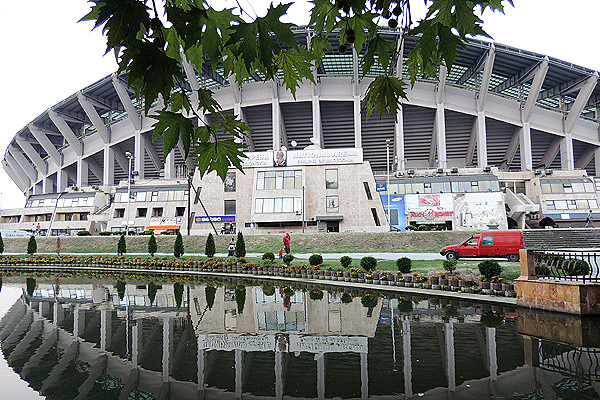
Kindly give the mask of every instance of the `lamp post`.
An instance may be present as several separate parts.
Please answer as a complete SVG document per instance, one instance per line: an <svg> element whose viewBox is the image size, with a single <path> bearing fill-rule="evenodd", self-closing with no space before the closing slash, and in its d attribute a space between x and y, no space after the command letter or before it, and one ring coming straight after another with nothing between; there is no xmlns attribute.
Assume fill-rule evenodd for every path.
<svg viewBox="0 0 600 400"><path fill-rule="evenodd" d="M391 140L390 139L386 139L386 160L387 158L386 167L387 172L386 175L386 183L387 205L387 213L386 211L388 222L389 227L390 225L390 231L391 229L390 206L390 194L389 185L390 185L389 181L390 169L389 167L390 163L389 158L390 160L390 144Z"/></svg>
<svg viewBox="0 0 600 400"><path fill-rule="evenodd" d="M132 159L135 157L128 151L124 153L128 159L128 199L127 203L126 224L125 223L126 231L126 235L129 235L129 225L130 213L131 191L131 183L132 163Z"/></svg>

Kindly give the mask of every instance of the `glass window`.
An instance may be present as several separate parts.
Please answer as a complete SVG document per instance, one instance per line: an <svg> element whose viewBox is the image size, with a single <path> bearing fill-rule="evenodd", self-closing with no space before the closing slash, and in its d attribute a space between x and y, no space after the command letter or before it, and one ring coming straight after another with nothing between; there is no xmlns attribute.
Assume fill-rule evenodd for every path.
<svg viewBox="0 0 600 400"><path fill-rule="evenodd" d="M153 208L152 213L152 217L162 217L163 215L163 208L161 207L156 207L158 208Z"/></svg>
<svg viewBox="0 0 600 400"><path fill-rule="evenodd" d="M168 191L167 194L167 201L173 201L174 199L175 192L173 191Z"/></svg>
<svg viewBox="0 0 600 400"><path fill-rule="evenodd" d="M277 171L275 177L275 189L279 190L283 189L283 171Z"/></svg>
<svg viewBox="0 0 600 400"><path fill-rule="evenodd" d="M432 188L431 183L424 183L424 193L432 193Z"/></svg>
<svg viewBox="0 0 600 400"><path fill-rule="evenodd" d="M174 192L174 199L175 201L179 201L184 200L184 195L185 195L189 192L185 191L178 191Z"/></svg>
<svg viewBox="0 0 600 400"><path fill-rule="evenodd" d="M224 214L227 215L235 215L236 213L236 200L225 200L224 203Z"/></svg>
<svg viewBox="0 0 600 400"><path fill-rule="evenodd" d="M397 193L401 195L405 194L405 184L401 183L397 185L398 189L397 188Z"/></svg>
<svg viewBox="0 0 600 400"><path fill-rule="evenodd" d="M158 194L158 201L166 201L167 197L167 192L165 191L159 191Z"/></svg>
<svg viewBox="0 0 600 400"><path fill-rule="evenodd" d="M283 198L282 207L282 212L292 212L295 210L293 209L294 203L294 199L292 198Z"/></svg>
<svg viewBox="0 0 600 400"><path fill-rule="evenodd" d="M550 183L541 183L541 187L542 193L546 194L551 193L551 187Z"/></svg>
<svg viewBox="0 0 600 400"><path fill-rule="evenodd" d="M326 169L325 172L326 185L326 189L338 189L338 170L336 169Z"/></svg>
<svg viewBox="0 0 600 400"><path fill-rule="evenodd" d="M65 221L72 221L73 219L73 213L65 213Z"/></svg>
<svg viewBox="0 0 600 400"><path fill-rule="evenodd" d="M589 208L593 208L596 209L598 208L598 204L597 200L593 199L592 200L588 200Z"/></svg>
<svg viewBox="0 0 600 400"><path fill-rule="evenodd" d="M261 198L256 198L255 201L255 213L262 213L263 211L263 199Z"/></svg>
<svg viewBox="0 0 600 400"><path fill-rule="evenodd" d="M339 197L337 196L326 196L326 212L338 212L339 210Z"/></svg>
<svg viewBox="0 0 600 400"><path fill-rule="evenodd" d="M281 198L275 198L274 201L274 212L277 213L281 213L282 211L282 207L283 199Z"/></svg>
<svg viewBox="0 0 600 400"><path fill-rule="evenodd" d="M460 182L460 191L461 193L472 192L471 182Z"/></svg>
<svg viewBox="0 0 600 400"><path fill-rule="evenodd" d="M555 206L554 201L550 200L547 200L546 202L546 206L548 210L554 210L555 208Z"/></svg>
<svg viewBox="0 0 600 400"><path fill-rule="evenodd" d="M158 191L154 191L153 190L152 195L151 201L158 201Z"/></svg>
<svg viewBox="0 0 600 400"><path fill-rule="evenodd" d="M493 236L483 236L482 239L482 245L493 245L494 241L493 238L494 240Z"/></svg>
<svg viewBox="0 0 600 400"><path fill-rule="evenodd" d="M88 219L88 217L89 213L80 213L80 220L83 221L87 221Z"/></svg>
<svg viewBox="0 0 600 400"><path fill-rule="evenodd" d="M571 184L572 183L563 183L563 187L564 193L573 193L573 188Z"/></svg>
<svg viewBox="0 0 600 400"><path fill-rule="evenodd" d="M491 189L491 182L489 181L480 181L479 184L479 191L482 192L489 192Z"/></svg>
<svg viewBox="0 0 600 400"><path fill-rule="evenodd" d="M261 190L264 189L264 172L258 172L257 175L257 181L256 188L257 190Z"/></svg>
<svg viewBox="0 0 600 400"><path fill-rule="evenodd" d="M594 184L591 182L584 182L584 186L585 192L594 192Z"/></svg>
<svg viewBox="0 0 600 400"><path fill-rule="evenodd" d="M300 170L295 170L295 188L298 189L302 188L302 171Z"/></svg>
<svg viewBox="0 0 600 400"><path fill-rule="evenodd" d="M434 182L430 185L432 185L432 193L442 193L443 187L443 183L441 182Z"/></svg>
<svg viewBox="0 0 600 400"><path fill-rule="evenodd" d="M424 184L422 183L412 183L412 189L413 193L417 193L421 194L424 193Z"/></svg>
<svg viewBox="0 0 600 400"><path fill-rule="evenodd" d="M183 217L185 213L186 209L186 207L176 207L176 212L175 216L178 217Z"/></svg>
<svg viewBox="0 0 600 400"><path fill-rule="evenodd" d="M137 217L146 217L147 215L147 208L138 208L137 211Z"/></svg>
<svg viewBox="0 0 600 400"><path fill-rule="evenodd" d="M451 189L453 193L460 193L460 187L459 182L451 182Z"/></svg>
<svg viewBox="0 0 600 400"><path fill-rule="evenodd" d="M561 183L557 182L555 183L551 183L551 187L552 193L563 193L563 187Z"/></svg>
<svg viewBox="0 0 600 400"><path fill-rule="evenodd" d="M560 210L566 210L567 208L567 202L564 200L556 200L554 201L555 207L555 209Z"/></svg>
<svg viewBox="0 0 600 400"><path fill-rule="evenodd" d="M567 200L567 208L570 209L577 209L576 201L574 200Z"/></svg>
<svg viewBox="0 0 600 400"><path fill-rule="evenodd" d="M65 198L64 201L64 207L71 207L72 205L72 199L70 198Z"/></svg>
<svg viewBox="0 0 600 400"><path fill-rule="evenodd" d="M234 172L227 172L226 177L224 183L224 191L227 192L235 192L236 190L236 173Z"/></svg>
<svg viewBox="0 0 600 400"><path fill-rule="evenodd" d="M142 202L147 200L146 199L147 192L143 191L144 192L137 192L136 201Z"/></svg>
<svg viewBox="0 0 600 400"><path fill-rule="evenodd" d="M575 200L577 209L582 210L587 210L589 207L588 201L584 199L577 199L579 200Z"/></svg>
<svg viewBox="0 0 600 400"><path fill-rule="evenodd" d="M265 172L264 175L265 175L264 182L264 189L267 190L271 190L275 189L275 172Z"/></svg>
<svg viewBox="0 0 600 400"><path fill-rule="evenodd" d="M499 181L491 181L491 190L494 191L498 191L500 190L499 185Z"/></svg>
<svg viewBox="0 0 600 400"><path fill-rule="evenodd" d="M268 199L264 199L263 202L263 212L266 213L273 213L274 207L274 198L270 198Z"/></svg>
<svg viewBox="0 0 600 400"><path fill-rule="evenodd" d="M366 194L368 200L372 200L372 195L369 186L368 182L363 182L364 187Z"/></svg>
<svg viewBox="0 0 600 400"><path fill-rule="evenodd" d="M301 212L302 210L301 202L301 198L300 197L296 197L295 199L294 197L294 209L295 213L296 211Z"/></svg>
<svg viewBox="0 0 600 400"><path fill-rule="evenodd" d="M479 192L479 182L475 181L472 181L471 184L471 190L474 192Z"/></svg>
<svg viewBox="0 0 600 400"><path fill-rule="evenodd" d="M295 186L295 172L293 171L283 171L283 189L293 189Z"/></svg>
<svg viewBox="0 0 600 400"><path fill-rule="evenodd" d="M584 183L582 182L573 182L572 184L572 188L574 193L581 193L585 192L584 185Z"/></svg>

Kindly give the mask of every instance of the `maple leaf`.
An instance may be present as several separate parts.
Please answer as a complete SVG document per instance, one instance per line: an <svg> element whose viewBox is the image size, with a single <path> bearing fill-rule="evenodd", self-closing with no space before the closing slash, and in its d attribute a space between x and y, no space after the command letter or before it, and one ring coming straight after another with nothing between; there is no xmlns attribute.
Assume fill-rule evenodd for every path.
<svg viewBox="0 0 600 400"><path fill-rule="evenodd" d="M282 50L276 58L276 63L277 67L282 68L284 73L283 76L283 82L295 98L295 93L303 78L306 78L315 84L313 73L312 73L310 61L315 60L315 56L303 46L296 49Z"/></svg>
<svg viewBox="0 0 600 400"><path fill-rule="evenodd" d="M194 134L194 127L191 119L187 118L179 113L162 110L158 111L156 116L152 116L158 121L153 126L154 130L153 137L152 136L153 141L162 136L163 150L164 154L169 154L179 141L180 137L184 146L185 156L187 157L190 147L191 140Z"/></svg>
<svg viewBox="0 0 600 400"><path fill-rule="evenodd" d="M375 61L375 54L379 55L377 61L380 63L384 71L387 71L391 60L391 54L394 53L396 46L395 42L390 41L383 38L379 35L376 35L369 43L368 47L363 60L363 69L362 74L368 74Z"/></svg>
<svg viewBox="0 0 600 400"><path fill-rule="evenodd" d="M246 146L242 143L237 143L231 139L227 139L214 142L203 142L198 144L194 147L193 154L202 178L207 173L215 170L219 177L224 181L229 167L234 166L238 169L243 172L241 160L246 157L243 152Z"/></svg>
<svg viewBox="0 0 600 400"><path fill-rule="evenodd" d="M375 109L379 113L380 117L388 113L394 114L395 119L399 106L400 98L406 98L406 93L404 88L405 84L402 80L396 77L382 75L375 78L370 84L363 100L363 104L366 108L367 112L367 120Z"/></svg>

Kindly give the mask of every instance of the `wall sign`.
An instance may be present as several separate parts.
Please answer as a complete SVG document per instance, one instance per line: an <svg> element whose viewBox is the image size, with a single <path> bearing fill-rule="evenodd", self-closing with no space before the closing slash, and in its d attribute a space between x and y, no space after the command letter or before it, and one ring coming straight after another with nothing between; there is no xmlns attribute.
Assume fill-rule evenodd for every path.
<svg viewBox="0 0 600 400"><path fill-rule="evenodd" d="M326 165L349 164L361 164L363 161L363 153L362 148L347 148L343 149L326 149L304 150L298 150L255 152L248 152L244 153L246 157L242 163L243 168L272 167L295 166Z"/></svg>
<svg viewBox="0 0 600 400"><path fill-rule="evenodd" d="M235 216L211 216L210 218L211 222L209 220L207 216L197 216L193 219L195 223L210 223L208 222L219 223L228 222L230 223L235 222Z"/></svg>

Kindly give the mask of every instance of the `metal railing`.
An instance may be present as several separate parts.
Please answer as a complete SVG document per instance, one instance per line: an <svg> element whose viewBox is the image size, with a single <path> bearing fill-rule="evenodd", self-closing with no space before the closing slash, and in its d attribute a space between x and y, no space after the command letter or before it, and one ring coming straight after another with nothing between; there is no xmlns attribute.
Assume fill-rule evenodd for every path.
<svg viewBox="0 0 600 400"><path fill-rule="evenodd" d="M563 280L573 280L586 282L600 282L600 253L592 252L582 252L566 251L562 252L552 251L534 251L535 274L540 278L549 278Z"/></svg>
<svg viewBox="0 0 600 400"><path fill-rule="evenodd" d="M560 343L542 340L540 343L539 350L539 367L549 371L553 371L581 379L591 381L600 381L600 349L587 347L579 348L566 345Z"/></svg>

